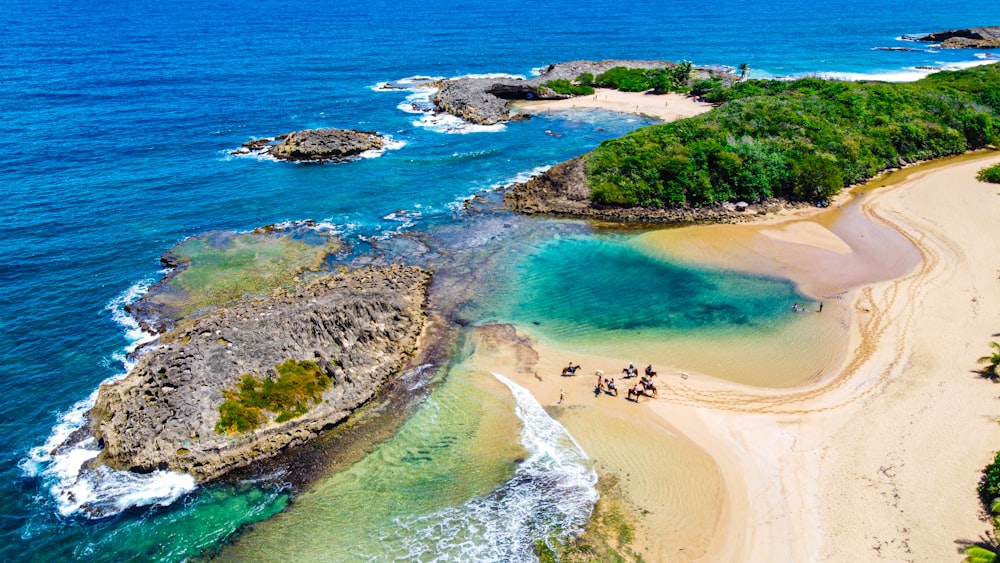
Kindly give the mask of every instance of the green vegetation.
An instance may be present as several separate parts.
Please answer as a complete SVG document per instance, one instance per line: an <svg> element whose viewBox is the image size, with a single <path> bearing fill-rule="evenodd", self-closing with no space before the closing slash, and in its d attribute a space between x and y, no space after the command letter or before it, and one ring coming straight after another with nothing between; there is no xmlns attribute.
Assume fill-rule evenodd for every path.
<svg viewBox="0 0 1000 563"><path fill-rule="evenodd" d="M683 91L688 87L693 71L693 64L687 61L683 61L672 68L645 69L639 68L614 67L594 78L594 85L630 92L640 92L648 90L652 90L657 93L665 93L673 91Z"/></svg>
<svg viewBox="0 0 1000 563"><path fill-rule="evenodd" d="M977 490L981 501L985 509L989 511L997 499L1000 498L1000 451L995 456L995 460L984 468L982 478Z"/></svg>
<svg viewBox="0 0 1000 563"><path fill-rule="evenodd" d="M226 390L223 394L225 400L219 408L220 419L215 428L216 433L242 433L254 430L267 422L269 412L275 415L275 421L279 423L290 420L308 412L310 406L319 402L323 393L333 381L314 361L296 361L290 359L275 367L278 377L260 380L249 374L244 374L236 387Z"/></svg>
<svg viewBox="0 0 1000 563"><path fill-rule="evenodd" d="M978 359L977 363L986 365L981 372L983 376L995 381L1000 377L1000 373L998 373L998 369L1000 369L1000 343L996 342L991 342L991 347L993 348L993 352Z"/></svg>
<svg viewBox="0 0 1000 563"><path fill-rule="evenodd" d="M997 560L998 546L995 538L997 530L1000 529L1000 519L996 516L1000 508L1000 469L1000 451L995 456L994 461L985 467L978 488L979 497L987 514L989 514L993 529L982 541L969 545L964 550L966 563L992 563Z"/></svg>
<svg viewBox="0 0 1000 563"><path fill-rule="evenodd" d="M966 547L963 552L966 556L965 563L993 563L998 560L1000 552L1000 545L997 541L997 535L1000 530L1000 452L996 452L993 462L984 467L977 491L982 505L992 524L992 532L988 532L978 543L966 542ZM991 341L992 353L978 359L978 363L987 365L980 373L995 382L998 377L997 371L1000 366L1000 343Z"/></svg>
<svg viewBox="0 0 1000 563"><path fill-rule="evenodd" d="M991 546L971 545L964 550L964 554L967 556L965 560L966 563L994 563L997 559L996 547Z"/></svg>
<svg viewBox="0 0 1000 563"><path fill-rule="evenodd" d="M576 96L589 95L594 94L594 89L591 85L576 84L566 79L554 79L546 82L544 85L559 94Z"/></svg>
<svg viewBox="0 0 1000 563"><path fill-rule="evenodd" d="M690 119L642 128L622 138L606 141L586 157L586 172L595 205L660 207L697 206L736 200L757 201L774 197L807 201L826 199L847 186L865 181L881 171L904 163L956 154L998 143L1000 132L1000 66L992 65L951 72L941 72L914 83L845 82L806 78L789 82L770 80L746 80L723 89L721 81L697 81L692 88L707 100L722 104L714 110ZM634 70L612 73L616 83L630 87L638 75Z"/></svg>
<svg viewBox="0 0 1000 563"><path fill-rule="evenodd" d="M179 291L155 293L148 298L177 310L180 316L187 316L206 306L225 306L247 295L261 295L270 293L273 289L293 285L303 271L319 269L326 256L336 249L338 242L333 238L328 238L321 244L309 244L290 233L224 233L212 233L185 241L172 250L178 262L187 266L170 281L170 288Z"/></svg>
<svg viewBox="0 0 1000 563"><path fill-rule="evenodd" d="M1000 164L998 164L993 166L985 168L979 171L977 177L980 181L1000 184Z"/></svg>

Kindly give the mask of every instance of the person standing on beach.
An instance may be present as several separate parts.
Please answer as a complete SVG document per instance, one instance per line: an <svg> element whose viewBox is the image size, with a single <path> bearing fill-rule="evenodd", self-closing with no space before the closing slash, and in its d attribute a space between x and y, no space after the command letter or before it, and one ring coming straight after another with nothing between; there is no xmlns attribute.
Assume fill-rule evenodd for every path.
<svg viewBox="0 0 1000 563"><path fill-rule="evenodd" d="M821 313L823 309L823 302L820 302L818 310L819 313Z"/></svg>
<svg viewBox="0 0 1000 563"><path fill-rule="evenodd" d="M559 401L558 399L557 405L558 405L562 404L565 398L565 395L564 390L561 389L560 392Z"/></svg>

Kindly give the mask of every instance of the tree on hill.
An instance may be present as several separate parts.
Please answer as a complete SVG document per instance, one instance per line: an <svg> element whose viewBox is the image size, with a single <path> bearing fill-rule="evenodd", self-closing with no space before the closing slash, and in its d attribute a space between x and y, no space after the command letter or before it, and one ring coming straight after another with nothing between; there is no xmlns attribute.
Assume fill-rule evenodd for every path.
<svg viewBox="0 0 1000 563"><path fill-rule="evenodd" d="M742 81L747 79L749 75L750 67L746 62L739 64L738 69L740 73L740 80Z"/></svg>

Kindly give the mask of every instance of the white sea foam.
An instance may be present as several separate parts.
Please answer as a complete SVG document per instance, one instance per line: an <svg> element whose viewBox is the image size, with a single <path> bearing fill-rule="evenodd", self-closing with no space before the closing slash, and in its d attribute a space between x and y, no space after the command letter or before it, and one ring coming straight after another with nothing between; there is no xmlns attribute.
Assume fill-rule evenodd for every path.
<svg viewBox="0 0 1000 563"><path fill-rule="evenodd" d="M480 191L475 194L461 196L446 205L453 212L462 210L467 204L478 196L487 193L499 191L514 184L526 182L532 178L540 175L550 169L552 165L541 165L530 170L520 172L509 178L495 183L491 185L487 189ZM452 156L460 156L456 154Z"/></svg>
<svg viewBox="0 0 1000 563"><path fill-rule="evenodd" d="M553 167L550 165L541 165L527 171L523 171L506 180L496 183L490 187L494 190L501 189L514 184L524 183L531 179L544 173Z"/></svg>
<svg viewBox="0 0 1000 563"><path fill-rule="evenodd" d="M380 82L370 87L371 90L378 92L387 92L405 90L415 87L419 87L425 84L447 80L447 77L433 76L412 76L391 81Z"/></svg>
<svg viewBox="0 0 1000 563"><path fill-rule="evenodd" d="M426 516L397 519L395 529L385 534L383 546L396 552L381 555L399 560L426 560L525 561L536 560L533 542L558 540L580 533L587 522L598 497L596 488L597 476L591 462L581 448L563 426L549 416L528 391L501 375L493 373L495 377L509 388L515 400L515 410L522 423L521 442L530 455L518 466L512 479L488 496L473 499L459 506L445 509Z"/></svg>
<svg viewBox="0 0 1000 563"><path fill-rule="evenodd" d="M923 78L941 70L958 70L991 64L996 61L977 56L977 60L946 63L942 62L924 67L914 67L896 71L876 73L834 72L822 72L809 74L808 76L814 76L825 79L855 81L912 82ZM790 78L801 78L801 75Z"/></svg>
<svg viewBox="0 0 1000 563"><path fill-rule="evenodd" d="M418 88L411 90L411 94L407 95L405 99L397 105L397 109L407 113L417 114L421 114L434 111L436 108L431 99L438 90L435 88Z"/></svg>
<svg viewBox="0 0 1000 563"><path fill-rule="evenodd" d="M95 403L98 393L96 388L87 398L78 402L60 416L45 443L30 450L27 458L19 463L25 474L42 479L55 501L57 511L64 516L79 514L93 518L109 516L131 507L155 504L168 504L195 488L194 479L189 475L164 471L142 474L113 470L103 466L88 469L85 465L100 453L100 447L92 436L74 442L70 438L85 426L87 413ZM124 377L133 366L131 355L139 346L155 342L156 336L142 330L138 323L123 308L147 291L151 282L147 280L134 285L111 301L106 307L112 317L124 330L128 343L125 349L128 354L116 354L115 358L123 362L125 370L105 381L107 383Z"/></svg>
<svg viewBox="0 0 1000 563"><path fill-rule="evenodd" d="M398 150L402 148L406 145L406 141L398 140L394 139L391 135L383 135L383 148L365 151L359 154L358 157L363 159L376 158L382 156L389 150Z"/></svg>
<svg viewBox="0 0 1000 563"><path fill-rule="evenodd" d="M429 130L442 133L453 134L486 133L496 133L505 131L507 126L503 123L499 123L491 125L484 125L469 123L454 115L443 113L430 113L411 123L415 126L425 128Z"/></svg>

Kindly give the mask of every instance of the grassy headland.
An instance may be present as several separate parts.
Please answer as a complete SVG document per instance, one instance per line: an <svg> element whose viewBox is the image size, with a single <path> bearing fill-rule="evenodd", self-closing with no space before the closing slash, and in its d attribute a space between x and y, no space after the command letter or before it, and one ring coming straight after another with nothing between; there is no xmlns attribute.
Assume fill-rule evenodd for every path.
<svg viewBox="0 0 1000 563"><path fill-rule="evenodd" d="M705 205L736 200L758 201L774 197L804 201L823 200L884 170L912 162L956 154L997 143L1000 138L1000 64L958 71L942 71L914 83L846 82L806 78L793 81L749 80L726 87L708 80L695 85L703 99L721 104L714 110L691 119L642 128L622 138L606 141L586 157L586 173L593 205L662 208Z"/></svg>

